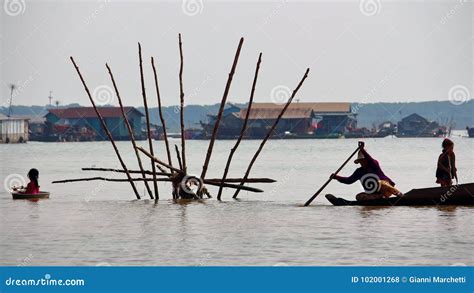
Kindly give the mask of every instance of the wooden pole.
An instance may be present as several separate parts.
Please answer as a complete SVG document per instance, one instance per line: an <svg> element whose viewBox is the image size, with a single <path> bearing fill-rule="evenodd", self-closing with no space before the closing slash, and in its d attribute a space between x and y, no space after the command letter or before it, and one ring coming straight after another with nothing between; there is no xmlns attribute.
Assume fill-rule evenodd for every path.
<svg viewBox="0 0 474 293"><path fill-rule="evenodd" d="M138 44L139 54L139 65L140 71L141 87L143 100L146 119L147 128L147 132L149 148L151 155L154 156L153 144L152 141L150 125L150 120L148 107L145 87L142 60L141 46L139 42ZM155 181L153 182L154 188L154 192L156 200L157 199L159 199L158 186L157 182ZM152 170L152 172L156 173L156 167L153 161L154 160L151 160ZM156 179L156 175L153 175L153 178Z"/></svg>
<svg viewBox="0 0 474 293"><path fill-rule="evenodd" d="M80 170L85 171L99 171L108 172L125 173L125 171L120 169L106 168L83 168ZM153 173L152 171L146 170L129 170L127 171L131 174L142 174L142 172L146 174L147 175L152 175ZM168 177L172 175L172 173L164 172L156 172L155 174L158 176L168 176Z"/></svg>
<svg viewBox="0 0 474 293"><path fill-rule="evenodd" d="M106 172L125 173L125 171L120 169L106 168L83 168L80 170L87 171L101 171ZM247 178L245 182L248 183L274 183L277 181L276 180L269 178ZM241 182L242 178L227 178L223 181L229 183L237 183ZM215 182L222 182L222 178L208 178L210 179L205 179L206 181ZM158 176L168 176L168 177L172 175L172 173L166 173L159 172L155 173ZM131 174L141 174L141 170L129 170L127 171ZM152 172L148 170L144 170L144 173L148 175L152 175L154 173Z"/></svg>
<svg viewBox="0 0 474 293"><path fill-rule="evenodd" d="M161 172L166 173L166 170L159 165L155 165L157 169L158 168L160 171ZM171 172L173 172L172 170ZM157 171L156 173L158 173Z"/></svg>
<svg viewBox="0 0 474 293"><path fill-rule="evenodd" d="M237 49L231 69L228 77L223 96L221 102L218 114L217 115L215 123L211 137L203 166L200 178L205 178L212 153L213 148L222 115L230 88L239 57L242 45L243 45L244 38L241 38Z"/></svg>
<svg viewBox="0 0 474 293"><path fill-rule="evenodd" d="M52 184L70 183L74 182L93 181L98 181L121 182L129 182L129 179L103 178L105 177L91 177L87 178L70 179L53 181ZM236 184L224 183L225 187L230 188L240 188L247 191L259 193L263 192L263 190L257 188L246 186L241 187L240 185ZM156 179L150 178L132 178L131 181L153 181ZM210 185L217 186L221 185L221 182L218 182L203 180L204 183ZM173 178L157 178L156 181L165 182L172 182Z"/></svg>
<svg viewBox="0 0 474 293"><path fill-rule="evenodd" d="M103 177L89 177L87 178L70 179L62 180L52 181L52 184L67 183L75 182L88 181L100 181L121 182L126 182L129 180L127 179L105 178ZM152 181L156 179L150 178L132 178L132 181ZM169 178L158 178L155 180L160 181L168 182L172 180Z"/></svg>
<svg viewBox="0 0 474 293"><path fill-rule="evenodd" d="M172 166L171 166L152 155L147 151L141 147L137 146L137 149L143 153L147 156L152 160L157 163L171 170L172 171L176 172L180 172L182 171L178 169Z"/></svg>
<svg viewBox="0 0 474 293"><path fill-rule="evenodd" d="M204 183L210 185L217 186L224 185L224 187L228 188L232 188L237 189L242 187L238 184L234 184L218 182L203 180ZM247 191L259 193L263 192L263 190L256 188L247 186L243 186L245 187Z"/></svg>
<svg viewBox="0 0 474 293"><path fill-rule="evenodd" d="M227 176L233 156L237 149L242 139L247 127L249 115L250 113L253 101L255 89L261 62L262 53L260 53L259 56L253 81L250 97L247 110L241 131L239 136L234 146L231 150L229 155L227 161L222 179L222 182L224 182ZM220 186L219 189L217 197L218 200L221 200L222 191L224 186Z"/></svg>
<svg viewBox="0 0 474 293"><path fill-rule="evenodd" d="M146 174L144 172L143 166L138 150L136 150L136 143L134 134L131 126L126 115L120 95L118 88L111 70L108 64L106 64L107 69L113 84L114 88L120 107L123 119L124 119L134 150L143 179L144 178L146 178ZM144 182L144 183L148 193L151 199L153 199L153 195L151 191L150 187L147 181Z"/></svg>
<svg viewBox="0 0 474 293"><path fill-rule="evenodd" d="M279 115L266 135L260 145L258 149L251 160L250 164L249 165L243 178L245 179L248 178L250 172L258 156L262 150L266 142L271 136L279 121L284 114L294 98L296 94L300 88L307 77L309 72L309 68L308 68L305 73L303 77L300 81L296 88L293 90L292 94L280 113L279 114ZM232 197L236 199L241 189L237 189ZM241 185L245 184L244 183L244 180L242 180Z"/></svg>
<svg viewBox="0 0 474 293"><path fill-rule="evenodd" d="M247 179L239 178L226 178L223 182L222 178L214 178L204 179L205 182L213 182L218 183L222 182L229 183L239 183L243 181L241 180L245 180L245 183L273 183L277 182L276 180L269 178L260 178L256 177L258 178L245 178Z"/></svg>
<svg viewBox="0 0 474 293"><path fill-rule="evenodd" d="M309 206L314 199L319 195L328 184L332 181L333 177L331 176L319 190L309 199L307 201L304 205L305 207ZM360 149L361 147L360 143L358 147L351 155L350 155L342 165L338 168L334 174L337 175L343 168L351 159Z"/></svg>
<svg viewBox="0 0 474 293"><path fill-rule="evenodd" d="M113 147L116 154L123 169L126 172L127 178L135 194L137 199L140 199L140 196L136 188L135 184L134 184L126 166L122 158L110 132L103 118L97 108L90 92L83 78L78 66L76 64L72 56L70 58L79 76L87 94L89 99L92 104L95 111L105 132L109 139Z"/></svg>
<svg viewBox="0 0 474 293"><path fill-rule="evenodd" d="M182 45L181 34L179 34L179 40L180 62L179 80L180 88L180 116L181 138L181 147L183 171L185 174L187 170L186 160L185 143L185 135L184 114L184 99L183 78L183 72L184 60L183 56Z"/></svg>
<svg viewBox="0 0 474 293"><path fill-rule="evenodd" d="M182 171L183 171L183 167L181 158L178 146L175 143L175 149L176 153L179 166Z"/></svg>
<svg viewBox="0 0 474 293"><path fill-rule="evenodd" d="M168 163L171 167L173 165L172 162L171 155L167 133L166 125L164 117L162 110L161 98L159 89L158 80L157 74L153 57L151 57L151 62L153 70L154 75L155 85L158 103L158 107L160 120L163 128L163 136L165 144L168 159Z"/></svg>

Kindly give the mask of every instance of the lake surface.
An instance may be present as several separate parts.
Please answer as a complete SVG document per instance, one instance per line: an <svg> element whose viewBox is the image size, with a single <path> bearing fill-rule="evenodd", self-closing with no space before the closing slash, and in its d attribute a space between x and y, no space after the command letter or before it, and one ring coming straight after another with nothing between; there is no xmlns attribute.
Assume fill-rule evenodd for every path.
<svg viewBox="0 0 474 293"><path fill-rule="evenodd" d="M252 184L266 191L258 194L242 191L238 202L232 199L232 190L225 190L222 203L214 199L184 204L172 203L169 184L159 183L160 201L156 204L146 196L142 182L137 185L144 199L136 200L129 184L97 181L51 185L52 180L99 176L115 178L126 178L120 174L81 171L82 166L121 168L109 142L49 143L32 142L20 145L0 145L0 177L2 184L0 196L0 265L188 265L192 266L227 265L474 265L473 207L332 207L322 194L331 193L351 200L362 188L358 183L348 186L333 181L307 209L301 206L357 147L357 140L335 139L331 140L270 140L250 173L255 177L270 177L279 181L273 184ZM381 164L387 175L393 179L401 191L435 185L435 169L442 139L388 138L366 140L366 148ZM25 179L30 167L39 168L41 189L51 191L51 199L37 201L13 200L4 187ZM460 183L474 182L474 139L454 137ZM261 141L243 141L236 154L228 177L240 177ZM234 141L216 141L207 177L221 177L227 156ZM187 141L187 157L190 173L200 174L208 141ZM130 169L137 168L130 142L118 142L119 147ZM155 149L161 158L165 159L164 142L155 141ZM350 175L356 167L351 161L342 171L341 175ZM211 193L215 195L218 189L210 187ZM143 158L148 170L151 163Z"/></svg>

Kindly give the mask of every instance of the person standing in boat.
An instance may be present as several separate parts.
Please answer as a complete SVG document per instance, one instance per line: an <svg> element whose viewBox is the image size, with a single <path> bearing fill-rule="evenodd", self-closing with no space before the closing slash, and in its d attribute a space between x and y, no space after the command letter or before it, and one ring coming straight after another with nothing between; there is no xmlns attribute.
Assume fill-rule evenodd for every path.
<svg viewBox="0 0 474 293"><path fill-rule="evenodd" d="M440 184L443 187L447 187L452 186L452 179L455 178L458 183L457 175L457 171L455 163L454 143L449 139L445 138L442 143L442 152L438 159L436 173L436 179L437 177L436 183Z"/></svg>
<svg viewBox="0 0 474 293"><path fill-rule="evenodd" d="M376 160L366 151L364 142L359 142L359 147L360 147L357 158L354 162L356 164L360 164L360 167L355 170L353 174L348 177L339 176L333 173L330 177L344 184L351 184L359 180L360 180L365 191L356 195L356 200L369 200L374 199L387 198L393 195L400 196L404 195L399 190L395 188L395 184L382 170L378 161Z"/></svg>
<svg viewBox="0 0 474 293"><path fill-rule="evenodd" d="M28 194L37 194L40 192L39 189L38 179L39 177L39 172L37 169L33 168L31 169L30 169L27 175L30 180L31 181L27 184L26 189L22 186L19 188L21 193ZM13 191L17 191L18 189L13 187Z"/></svg>

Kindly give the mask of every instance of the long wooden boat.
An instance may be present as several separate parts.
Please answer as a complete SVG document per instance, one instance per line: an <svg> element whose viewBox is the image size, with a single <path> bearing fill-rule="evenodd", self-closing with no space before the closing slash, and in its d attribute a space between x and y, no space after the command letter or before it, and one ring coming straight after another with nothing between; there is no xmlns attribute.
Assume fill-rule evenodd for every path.
<svg viewBox="0 0 474 293"><path fill-rule="evenodd" d="M50 194L51 193L44 191L42 191L36 194L29 194L18 192L12 192L12 195L13 199L45 199L49 198Z"/></svg>
<svg viewBox="0 0 474 293"><path fill-rule="evenodd" d="M464 206L474 205L474 183L469 183L467 184L454 185L450 187L435 187L429 188L413 189L406 193L401 197L395 197L372 200L355 201L351 201L336 197L330 194L326 195L326 197L334 206L426 206L449 205L466 205Z"/></svg>

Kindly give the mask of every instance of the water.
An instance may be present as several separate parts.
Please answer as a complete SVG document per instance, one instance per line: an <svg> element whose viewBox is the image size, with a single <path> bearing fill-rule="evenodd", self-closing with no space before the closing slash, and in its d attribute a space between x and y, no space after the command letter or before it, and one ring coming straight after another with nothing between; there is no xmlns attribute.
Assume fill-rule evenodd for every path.
<svg viewBox="0 0 474 293"><path fill-rule="evenodd" d="M255 177L270 177L276 179L277 183L252 185L266 190L262 195L241 191L240 201L231 200L232 190L225 190L223 203L213 199L185 204L175 204L170 199L170 185L159 183L161 199L157 205L143 195L144 200L136 200L128 183L112 183L97 181L51 185L52 180L98 176L124 178L124 175L80 171L89 166L120 168L109 142L59 143L30 143L22 145L0 145L0 180L7 185L23 178L30 167L39 168L41 189L51 191L51 199L36 202L12 199L3 187L0 194L0 265L221 265L474 265L472 220L473 207L332 207L321 194L309 208L300 207L328 178L357 146L357 140L299 140L269 141L251 173ZM434 186L436 161L440 148L441 139L411 139L385 138L366 140L366 149L381 162L383 168L403 192L415 187ZM460 182L473 182L474 140L457 136L454 140ZM229 176L241 176L260 141L243 141L234 159ZM232 141L217 141L207 177L221 177ZM200 174L208 141L187 141L188 165L191 173ZM331 193L351 200L362 189L357 183L349 186L332 181L323 193ZM129 142L118 142L119 146L130 168L136 168ZM163 142L154 142L160 157L165 158ZM355 166L351 161L340 174L349 175ZM144 192L143 184L138 184L140 192ZM216 194L216 189L210 187L211 193Z"/></svg>

